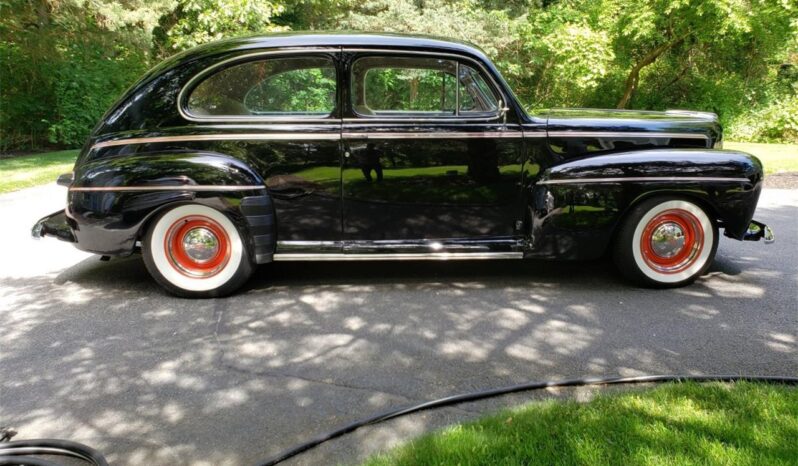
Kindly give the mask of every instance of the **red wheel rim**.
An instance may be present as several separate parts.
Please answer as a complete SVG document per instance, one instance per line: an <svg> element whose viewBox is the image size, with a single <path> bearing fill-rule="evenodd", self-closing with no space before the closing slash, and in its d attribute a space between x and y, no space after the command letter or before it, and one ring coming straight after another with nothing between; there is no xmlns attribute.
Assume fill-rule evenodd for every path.
<svg viewBox="0 0 798 466"><path fill-rule="evenodd" d="M173 223L169 228L165 237L164 244L170 265L181 274L194 278L208 278L214 276L224 269L230 258L230 239L225 229L217 222L209 217L197 215L184 217Z"/></svg>
<svg viewBox="0 0 798 466"><path fill-rule="evenodd" d="M642 257L647 266L660 273L673 274L681 272L691 267L699 258L704 246L704 231L700 221L693 213L682 209L670 209L656 215L646 224L640 239L640 248Z"/></svg>

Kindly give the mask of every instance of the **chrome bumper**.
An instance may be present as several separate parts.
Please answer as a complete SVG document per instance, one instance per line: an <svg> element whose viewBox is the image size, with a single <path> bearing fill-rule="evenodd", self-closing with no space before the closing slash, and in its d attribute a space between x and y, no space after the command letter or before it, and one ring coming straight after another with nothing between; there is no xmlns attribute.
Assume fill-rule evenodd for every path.
<svg viewBox="0 0 798 466"><path fill-rule="evenodd" d="M768 226L758 221L752 220L749 225L748 229L743 238L746 241L758 241L763 238L765 244L769 244L775 242L775 236L772 229Z"/></svg>
<svg viewBox="0 0 798 466"><path fill-rule="evenodd" d="M34 239L39 239L47 236L51 236L63 241L75 243L77 242L64 210L60 210L41 219L33 226L31 233Z"/></svg>

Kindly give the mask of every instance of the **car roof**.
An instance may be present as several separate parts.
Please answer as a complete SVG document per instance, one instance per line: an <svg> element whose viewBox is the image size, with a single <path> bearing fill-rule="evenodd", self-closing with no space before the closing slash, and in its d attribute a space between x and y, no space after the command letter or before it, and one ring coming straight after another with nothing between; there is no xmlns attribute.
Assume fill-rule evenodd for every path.
<svg viewBox="0 0 798 466"><path fill-rule="evenodd" d="M485 55L477 46L469 43L441 37L412 34L339 32L292 32L232 38L220 41L195 48L198 53L208 49L214 49L213 45L226 46L230 49L299 47L317 46L321 47L334 46L353 47L386 47L445 49L480 55Z"/></svg>
<svg viewBox="0 0 798 466"><path fill-rule="evenodd" d="M103 121L110 115L118 110L119 106L159 77L194 61L214 58L223 59L229 56L246 54L246 52L268 49L291 49L336 47L359 48L390 49L414 51L426 51L461 54L481 62L488 68L498 73L489 58L479 47L465 42L432 36L384 33L332 32L292 32L231 38L207 43L179 53L164 60L144 74L134 85L130 87L111 109L103 116ZM195 71L185 77L197 76ZM186 83L180 83L181 87Z"/></svg>
<svg viewBox="0 0 798 466"><path fill-rule="evenodd" d="M172 56L156 67L152 72L162 71L182 63L214 55L256 49L306 47L339 47L392 48L415 50L428 50L461 53L487 61L487 56L479 47L465 42L431 36L404 34L336 32L293 32L231 38L213 42L199 46Z"/></svg>

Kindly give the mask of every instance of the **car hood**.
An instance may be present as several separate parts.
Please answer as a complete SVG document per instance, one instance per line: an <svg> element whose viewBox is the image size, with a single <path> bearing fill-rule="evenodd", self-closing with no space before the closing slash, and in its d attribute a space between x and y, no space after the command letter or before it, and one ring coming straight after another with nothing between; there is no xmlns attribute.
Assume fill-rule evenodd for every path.
<svg viewBox="0 0 798 466"><path fill-rule="evenodd" d="M654 111L621 110L601 109L551 109L543 112L547 120L547 131L614 132L655 133L659 132L670 133L700 133L705 134L715 141L719 140L721 136L721 128L716 114L707 112L699 112L679 110Z"/></svg>

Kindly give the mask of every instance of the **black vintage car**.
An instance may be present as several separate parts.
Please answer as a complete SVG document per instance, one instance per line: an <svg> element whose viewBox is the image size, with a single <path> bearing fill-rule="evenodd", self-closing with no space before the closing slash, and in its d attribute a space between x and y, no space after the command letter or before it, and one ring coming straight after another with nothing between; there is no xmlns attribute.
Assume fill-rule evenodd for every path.
<svg viewBox="0 0 798 466"><path fill-rule="evenodd" d="M527 114L484 52L468 44L415 36L339 34L285 35L233 39L202 46L171 58L148 73L117 102L97 125L71 172L58 180L69 188L67 208L44 218L32 229L35 237L52 236L74 243L80 249L107 256L125 256L141 251L147 268L158 283L172 293L193 298L229 294L245 282L257 265L277 261L425 259L592 259L610 253L623 274L643 285L666 287L690 283L712 264L722 227L725 236L739 240L772 240L770 229L752 219L764 178L760 161L744 153L721 150L722 134L715 114L683 111L654 112L566 109Z"/></svg>

